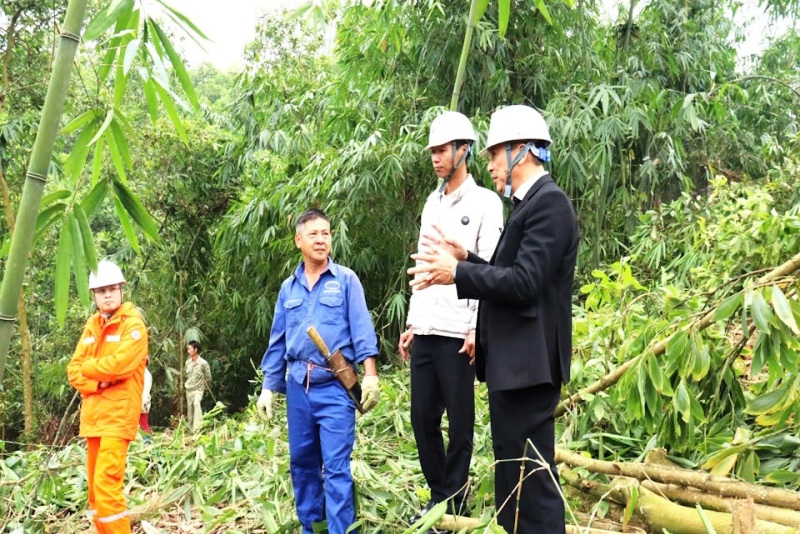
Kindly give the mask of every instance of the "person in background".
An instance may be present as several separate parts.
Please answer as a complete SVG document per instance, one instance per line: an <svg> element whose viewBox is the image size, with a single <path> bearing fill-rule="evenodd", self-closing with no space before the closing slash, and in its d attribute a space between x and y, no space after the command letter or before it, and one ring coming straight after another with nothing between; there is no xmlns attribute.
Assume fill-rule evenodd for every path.
<svg viewBox="0 0 800 534"><path fill-rule="evenodd" d="M315 525L326 519L329 534L346 534L356 520L351 460L355 437L355 404L307 334L308 326L315 327L332 352L339 350L354 368L362 363L364 370L360 403L366 412L378 404L380 393L376 362L378 352L377 339L360 281L353 271L330 260L331 236L329 217L321 210L312 209L300 214L296 224L295 244L304 258L292 275L282 283L276 303L268 347L262 359L263 385L257 404L259 415L267 419L273 418L273 394L286 394L290 466L298 516L304 534L317 532Z"/></svg>
<svg viewBox="0 0 800 534"><path fill-rule="evenodd" d="M463 514L467 503L469 470L473 447L474 419L474 368L475 332L478 300L460 300L453 286L434 286L412 293L406 322L407 328L400 336L398 347L402 360L411 362L411 420L419 456L420 466L431 491L430 501L409 520L414 523L439 502L450 501L448 513ZM437 177L443 180L442 185L430 194L422 211L419 246L422 251L422 236L432 233L437 224L454 237L468 250L488 261L493 253L503 225L502 201L494 192L479 186L467 169L476 137L472 124L464 114L446 110L432 122L426 150L430 150L432 167ZM443 413L446 409L448 420L448 439L445 447L441 426Z"/></svg>
<svg viewBox="0 0 800 534"><path fill-rule="evenodd" d="M130 534L131 526L123 490L123 484L129 443L136 437L142 399L146 361L148 353L148 333L141 315L131 302L123 302L124 277L119 267L110 261L103 260L98 263L96 272L90 273L89 284L98 310L87 322L67 370L69 383L80 393L82 400L80 415L80 436L86 439L87 449L88 513L99 534Z"/></svg>
<svg viewBox="0 0 800 534"><path fill-rule="evenodd" d="M144 439L146 443L150 443L152 431L149 425L149 413L151 405L152 376L148 368L145 366L144 383L142 398L142 405L139 422L141 428L145 434ZM149 367L150 359L149 354L146 359L146 363Z"/></svg>
<svg viewBox="0 0 800 534"><path fill-rule="evenodd" d="M196 341L192 340L187 345L187 353L189 357L185 363L185 381L184 386L186 391L187 409L187 418L191 429L195 431L199 428L202 421L202 410L201 403L204 393L211 385L212 378L208 362L200 356L200 344Z"/></svg>

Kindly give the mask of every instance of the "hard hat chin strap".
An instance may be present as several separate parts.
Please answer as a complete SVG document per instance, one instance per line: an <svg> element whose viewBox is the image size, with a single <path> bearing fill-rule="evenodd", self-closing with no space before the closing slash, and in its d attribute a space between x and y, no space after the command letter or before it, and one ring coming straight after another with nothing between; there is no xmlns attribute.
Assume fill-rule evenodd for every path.
<svg viewBox="0 0 800 534"><path fill-rule="evenodd" d="M540 147L536 147L534 142L530 141L529 140L514 158L511 157L512 145L510 142L506 144L506 152L508 168L504 193L504 198L510 198L511 194L511 174L513 169L524 157L527 152L529 152L538 159L545 163L550 161L550 153L548 149Z"/></svg>
<svg viewBox="0 0 800 534"><path fill-rule="evenodd" d="M439 190L440 193L444 191L447 184L453 176L460 166L464 164L468 156L472 154L472 148L470 144L466 143L467 148L462 156L452 167L448 175L444 178ZM457 145L456 141L452 141L451 146L451 161L455 161L457 150Z"/></svg>

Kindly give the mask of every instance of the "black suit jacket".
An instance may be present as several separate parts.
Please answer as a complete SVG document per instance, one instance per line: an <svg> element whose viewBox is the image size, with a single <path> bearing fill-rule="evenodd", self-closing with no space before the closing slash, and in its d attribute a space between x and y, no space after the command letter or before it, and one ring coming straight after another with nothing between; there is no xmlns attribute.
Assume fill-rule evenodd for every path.
<svg viewBox="0 0 800 534"><path fill-rule="evenodd" d="M560 385L569 381L571 354L571 306L573 282L579 237L576 215L569 199L547 173L538 179L509 217L490 263L471 253L466 261L458 262L455 282L459 298L480 299L476 337L476 373L479 380L487 382L490 391L520 389L540 384Z"/></svg>

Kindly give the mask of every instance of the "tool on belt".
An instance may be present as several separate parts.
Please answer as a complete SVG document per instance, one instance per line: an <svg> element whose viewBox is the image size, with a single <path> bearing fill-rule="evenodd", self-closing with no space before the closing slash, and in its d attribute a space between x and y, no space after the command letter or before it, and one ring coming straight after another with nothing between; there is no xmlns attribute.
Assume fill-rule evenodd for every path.
<svg viewBox="0 0 800 534"><path fill-rule="evenodd" d="M347 360L340 350L336 350L332 355L326 344L314 326L308 326L307 333L327 362L336 379L342 384L350 398L354 401L357 408L363 415L365 412L361 404L361 398L362 394L361 387L353 367Z"/></svg>

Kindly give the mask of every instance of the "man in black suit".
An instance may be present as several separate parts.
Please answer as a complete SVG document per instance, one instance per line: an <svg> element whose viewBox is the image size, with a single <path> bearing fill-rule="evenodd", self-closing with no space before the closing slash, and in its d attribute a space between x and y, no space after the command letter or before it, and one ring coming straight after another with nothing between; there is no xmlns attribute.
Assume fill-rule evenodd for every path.
<svg viewBox="0 0 800 534"><path fill-rule="evenodd" d="M413 255L413 259L425 262L409 270L409 274L418 275L411 283L416 288L455 283L459 298L480 299L476 340L476 375L488 385L492 438L496 461L495 490L499 524L510 533L529 534L562 534L565 530L564 511L554 460L555 436L554 411L559 401L561 384L569 381L571 354L571 297L579 237L576 215L568 198L542 166L549 160L550 135L543 117L533 108L518 105L499 109L492 116L485 150L481 153L491 158L488 169L497 190L512 198L514 205L494 254L488 263L463 249L455 240L446 236L429 236L427 250ZM522 484L518 458L527 458Z"/></svg>

